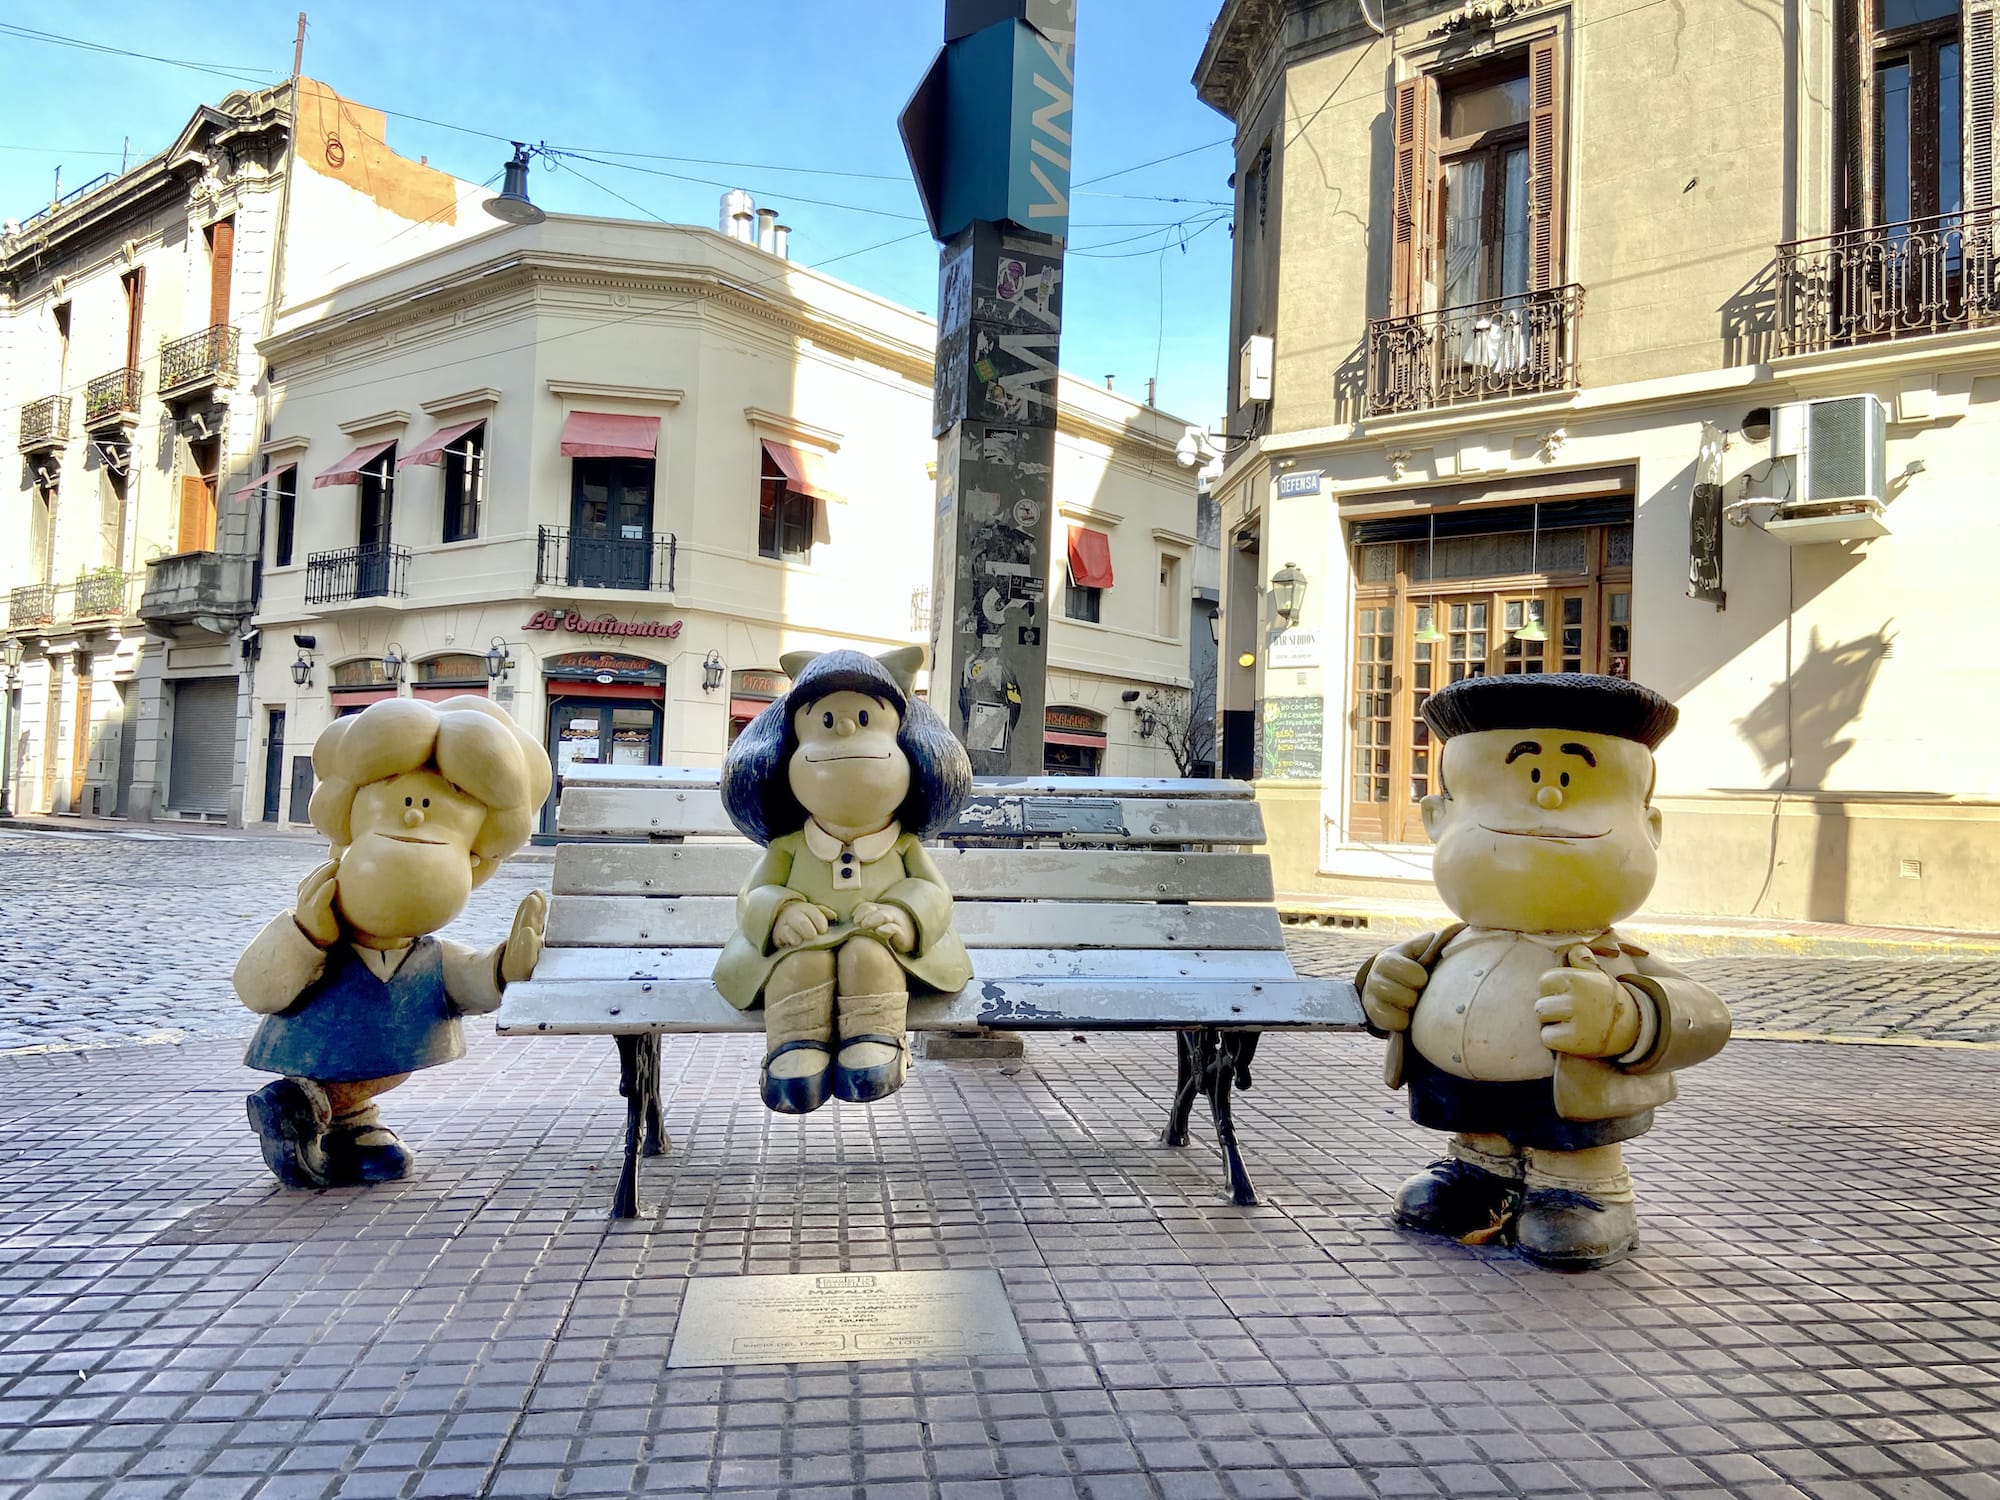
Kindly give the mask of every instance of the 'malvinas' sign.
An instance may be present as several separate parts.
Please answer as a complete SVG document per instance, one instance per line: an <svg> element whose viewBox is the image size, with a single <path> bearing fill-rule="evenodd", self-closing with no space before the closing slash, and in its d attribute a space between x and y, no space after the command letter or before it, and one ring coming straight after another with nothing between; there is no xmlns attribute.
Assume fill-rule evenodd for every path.
<svg viewBox="0 0 2000 1500"><path fill-rule="evenodd" d="M557 610L537 610L521 628L531 631L562 631L593 636L675 638L683 632L684 620L670 622L622 621L609 614L587 619L578 611Z"/></svg>

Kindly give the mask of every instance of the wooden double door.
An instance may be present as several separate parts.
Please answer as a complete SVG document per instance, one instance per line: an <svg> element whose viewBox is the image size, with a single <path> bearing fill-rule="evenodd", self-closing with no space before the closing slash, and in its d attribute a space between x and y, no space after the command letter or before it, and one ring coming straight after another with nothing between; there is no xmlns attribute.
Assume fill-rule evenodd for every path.
<svg viewBox="0 0 2000 1500"><path fill-rule="evenodd" d="M1349 824L1355 838L1390 843L1426 843L1418 805L1436 789L1436 743L1421 714L1424 703L1440 686L1478 675L1582 671L1629 676L1631 620L1631 582L1604 580L1571 585L1444 589L1435 594L1401 590L1356 600ZM1521 636L1531 621L1540 627L1541 639Z"/></svg>

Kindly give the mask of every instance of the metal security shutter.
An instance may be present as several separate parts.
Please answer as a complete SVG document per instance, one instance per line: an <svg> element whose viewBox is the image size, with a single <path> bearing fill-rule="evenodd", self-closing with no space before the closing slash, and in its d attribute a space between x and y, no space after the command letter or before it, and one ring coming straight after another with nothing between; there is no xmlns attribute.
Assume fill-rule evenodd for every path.
<svg viewBox="0 0 2000 1500"><path fill-rule="evenodd" d="M168 802L169 810L222 814L227 812L235 755L237 679L233 676L190 679L175 682Z"/></svg>

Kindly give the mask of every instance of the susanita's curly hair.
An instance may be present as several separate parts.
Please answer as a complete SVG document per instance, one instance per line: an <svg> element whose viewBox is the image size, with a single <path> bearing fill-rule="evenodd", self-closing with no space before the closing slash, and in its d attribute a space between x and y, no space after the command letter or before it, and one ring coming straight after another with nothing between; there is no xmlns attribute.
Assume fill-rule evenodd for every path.
<svg viewBox="0 0 2000 1500"><path fill-rule="evenodd" d="M857 650L837 650L816 656L798 673L786 696L768 705L741 733L724 758L721 785L724 807L733 823L759 845L802 828L809 816L791 791L788 767L797 746L795 712L839 691L856 691L873 697L896 709L901 721L897 742L911 764L910 790L895 816L904 830L922 836L950 821L971 793L971 767L965 750L926 702L908 695L883 663Z"/></svg>
<svg viewBox="0 0 2000 1500"><path fill-rule="evenodd" d="M356 794L363 785L410 771L431 769L486 808L486 815L471 850L482 859L474 881L480 884L503 859L528 843L534 818L551 789L552 769L546 750L485 697L464 694L435 703L411 698L392 698L373 703L359 714L337 720L318 736L311 756L318 781L307 809L312 824L338 850L351 843L351 811Z"/></svg>

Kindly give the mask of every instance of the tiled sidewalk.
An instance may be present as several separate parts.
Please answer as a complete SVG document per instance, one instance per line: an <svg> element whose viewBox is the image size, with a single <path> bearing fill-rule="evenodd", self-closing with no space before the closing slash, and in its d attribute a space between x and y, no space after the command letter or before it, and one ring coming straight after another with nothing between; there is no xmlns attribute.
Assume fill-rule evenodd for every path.
<svg viewBox="0 0 2000 1500"><path fill-rule="evenodd" d="M1379 1046L1361 1037L1269 1037L1238 1117L1268 1207L1227 1207L1205 1133L1183 1153L1154 1144L1173 1068L1166 1038L1033 1039L1025 1064L925 1064L893 1102L791 1122L768 1116L753 1097L754 1037L667 1042L669 1154L649 1167L646 1221L606 1224L622 1111L608 1042L477 1039L466 1062L421 1076L388 1102L423 1161L419 1177L389 1188L292 1195L269 1184L243 1125L237 1045L219 1042L0 1058L0 1497L744 1495L1018 1497L1354 1495L2000 1497L2000 1055L1743 1041L1684 1081L1685 1097L1632 1152L1647 1236L1635 1262L1588 1278L1540 1273L1507 1252L1413 1241L1385 1225L1386 1194L1434 1150L1379 1085ZM666 1371L681 1290L698 1274L998 1267L1027 1342L1027 1358Z"/></svg>

